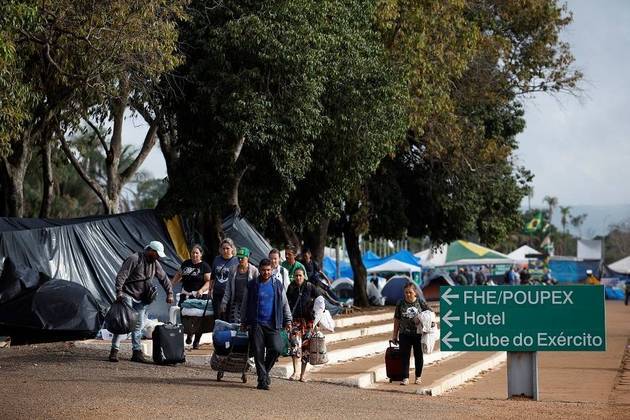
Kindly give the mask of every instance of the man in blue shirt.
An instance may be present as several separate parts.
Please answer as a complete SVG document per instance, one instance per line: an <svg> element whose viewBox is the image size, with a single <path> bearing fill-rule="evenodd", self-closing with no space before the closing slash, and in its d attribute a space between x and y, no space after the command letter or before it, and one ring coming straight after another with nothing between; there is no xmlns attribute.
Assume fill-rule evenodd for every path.
<svg viewBox="0 0 630 420"><path fill-rule="evenodd" d="M248 331L251 346L253 350L258 380L258 389L269 390L270 382L269 373L276 361L282 349L282 341L279 333L281 328L291 329L291 314L284 287L277 277L272 275L272 265L270 260L262 259L259 265L259 276L248 282L247 287L244 293L241 311L241 328Z"/></svg>

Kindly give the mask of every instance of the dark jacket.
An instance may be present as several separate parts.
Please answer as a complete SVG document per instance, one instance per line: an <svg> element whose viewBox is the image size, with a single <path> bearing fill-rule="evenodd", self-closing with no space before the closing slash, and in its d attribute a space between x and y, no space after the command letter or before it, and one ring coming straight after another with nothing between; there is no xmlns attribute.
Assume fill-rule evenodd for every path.
<svg viewBox="0 0 630 420"><path fill-rule="evenodd" d="M314 299L321 295L317 287L306 281L299 287L295 281L292 282L287 291L287 297L291 313L293 319L299 319L312 320L313 318L312 311Z"/></svg>
<svg viewBox="0 0 630 420"><path fill-rule="evenodd" d="M274 323L273 328L280 329L289 324L292 320L291 314L284 288L281 282L274 275L271 278L274 294L274 302L273 315ZM250 326L256 326L258 314L258 303L259 277L248 282L243 299L241 310L241 323Z"/></svg>
<svg viewBox="0 0 630 420"><path fill-rule="evenodd" d="M143 251L132 254L124 261L115 279L117 293L124 293L137 300L141 300L143 296L151 286L151 279L156 276L169 297L173 297L173 292L171 283L159 262L148 262Z"/></svg>

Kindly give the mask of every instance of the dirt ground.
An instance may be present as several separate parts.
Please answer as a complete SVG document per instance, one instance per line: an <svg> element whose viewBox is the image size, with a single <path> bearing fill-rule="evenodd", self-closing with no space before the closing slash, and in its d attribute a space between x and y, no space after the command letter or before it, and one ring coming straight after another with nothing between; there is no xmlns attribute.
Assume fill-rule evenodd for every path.
<svg viewBox="0 0 630 420"><path fill-rule="evenodd" d="M0 350L0 373L2 380L0 395L0 419L115 418L255 418L263 416L273 418L459 418L540 418L563 419L585 418L630 419L629 352L620 352L614 383L589 385L608 397L590 401L565 401L546 398L540 402L505 400L494 392L471 395L455 392L446 396L434 397L359 389L319 383L303 383L274 379L270 392L255 390L255 377L250 375L248 384L242 384L239 377L226 375L225 382L215 382L216 374L207 367L168 367L135 364L125 360L115 364L105 361L108 352L76 348L68 342L33 346L18 346ZM617 327L609 330L617 343L630 336L630 316L630 311L616 305L618 316L609 316L608 321L615 319ZM545 381L560 381L563 374L569 387L572 382L577 389L585 385L574 381L564 365L548 372ZM588 353L583 353L589 372L597 368ZM610 371L611 367L601 365L602 370ZM488 392L494 387L486 383Z"/></svg>

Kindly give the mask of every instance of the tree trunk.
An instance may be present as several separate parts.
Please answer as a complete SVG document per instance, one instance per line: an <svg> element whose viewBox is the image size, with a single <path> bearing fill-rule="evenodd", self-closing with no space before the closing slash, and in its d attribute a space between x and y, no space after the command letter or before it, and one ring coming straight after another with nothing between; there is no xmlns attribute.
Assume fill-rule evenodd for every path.
<svg viewBox="0 0 630 420"><path fill-rule="evenodd" d="M207 251L205 255L209 256L207 259L210 263L214 257L218 253L220 241L224 238L224 234L222 226L222 219L218 211L211 210L200 213L200 230L202 233L204 244Z"/></svg>
<svg viewBox="0 0 630 420"><path fill-rule="evenodd" d="M350 261L354 276L354 305L361 307L365 307L369 306L369 302L367 294L367 272L363 263L359 243L359 236L356 232L354 227L350 221L347 221L344 225L343 231L346 247Z"/></svg>
<svg viewBox="0 0 630 420"><path fill-rule="evenodd" d="M278 214L277 218L276 218L278 222L284 237L287 245L291 245L297 248L299 253L299 248L301 248L301 244L300 239L290 226L282 214Z"/></svg>
<svg viewBox="0 0 630 420"><path fill-rule="evenodd" d="M314 228L305 233L304 238L305 242L305 246L311 250L312 257L318 264L321 268L323 266L324 250L328 235L328 228L331 220L327 218L321 220L319 224Z"/></svg>
<svg viewBox="0 0 630 420"><path fill-rule="evenodd" d="M54 195L54 178L52 162L52 140L48 140L42 147L42 173L43 179L42 200L39 215L40 218L46 218L50 217L51 208Z"/></svg>
<svg viewBox="0 0 630 420"><path fill-rule="evenodd" d="M7 157L2 159L2 173L4 180L3 190L4 190L7 209L7 216L12 217L23 217L24 213L24 192L23 188L26 171L32 157L32 149L31 151L32 140L29 134L25 134L21 142L13 142L11 154Z"/></svg>

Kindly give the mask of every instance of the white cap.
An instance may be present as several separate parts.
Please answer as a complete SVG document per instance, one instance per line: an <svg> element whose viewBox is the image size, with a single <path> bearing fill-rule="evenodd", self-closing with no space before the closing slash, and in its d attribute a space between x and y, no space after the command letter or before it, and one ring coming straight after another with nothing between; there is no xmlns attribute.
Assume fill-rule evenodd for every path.
<svg viewBox="0 0 630 420"><path fill-rule="evenodd" d="M150 248L156 251L160 258L163 258L167 256L164 252L164 247L162 243L158 241L151 241L147 246L147 248Z"/></svg>
<svg viewBox="0 0 630 420"><path fill-rule="evenodd" d="M591 274L594 272L590 269L587 269L586 272L586 274Z"/></svg>

